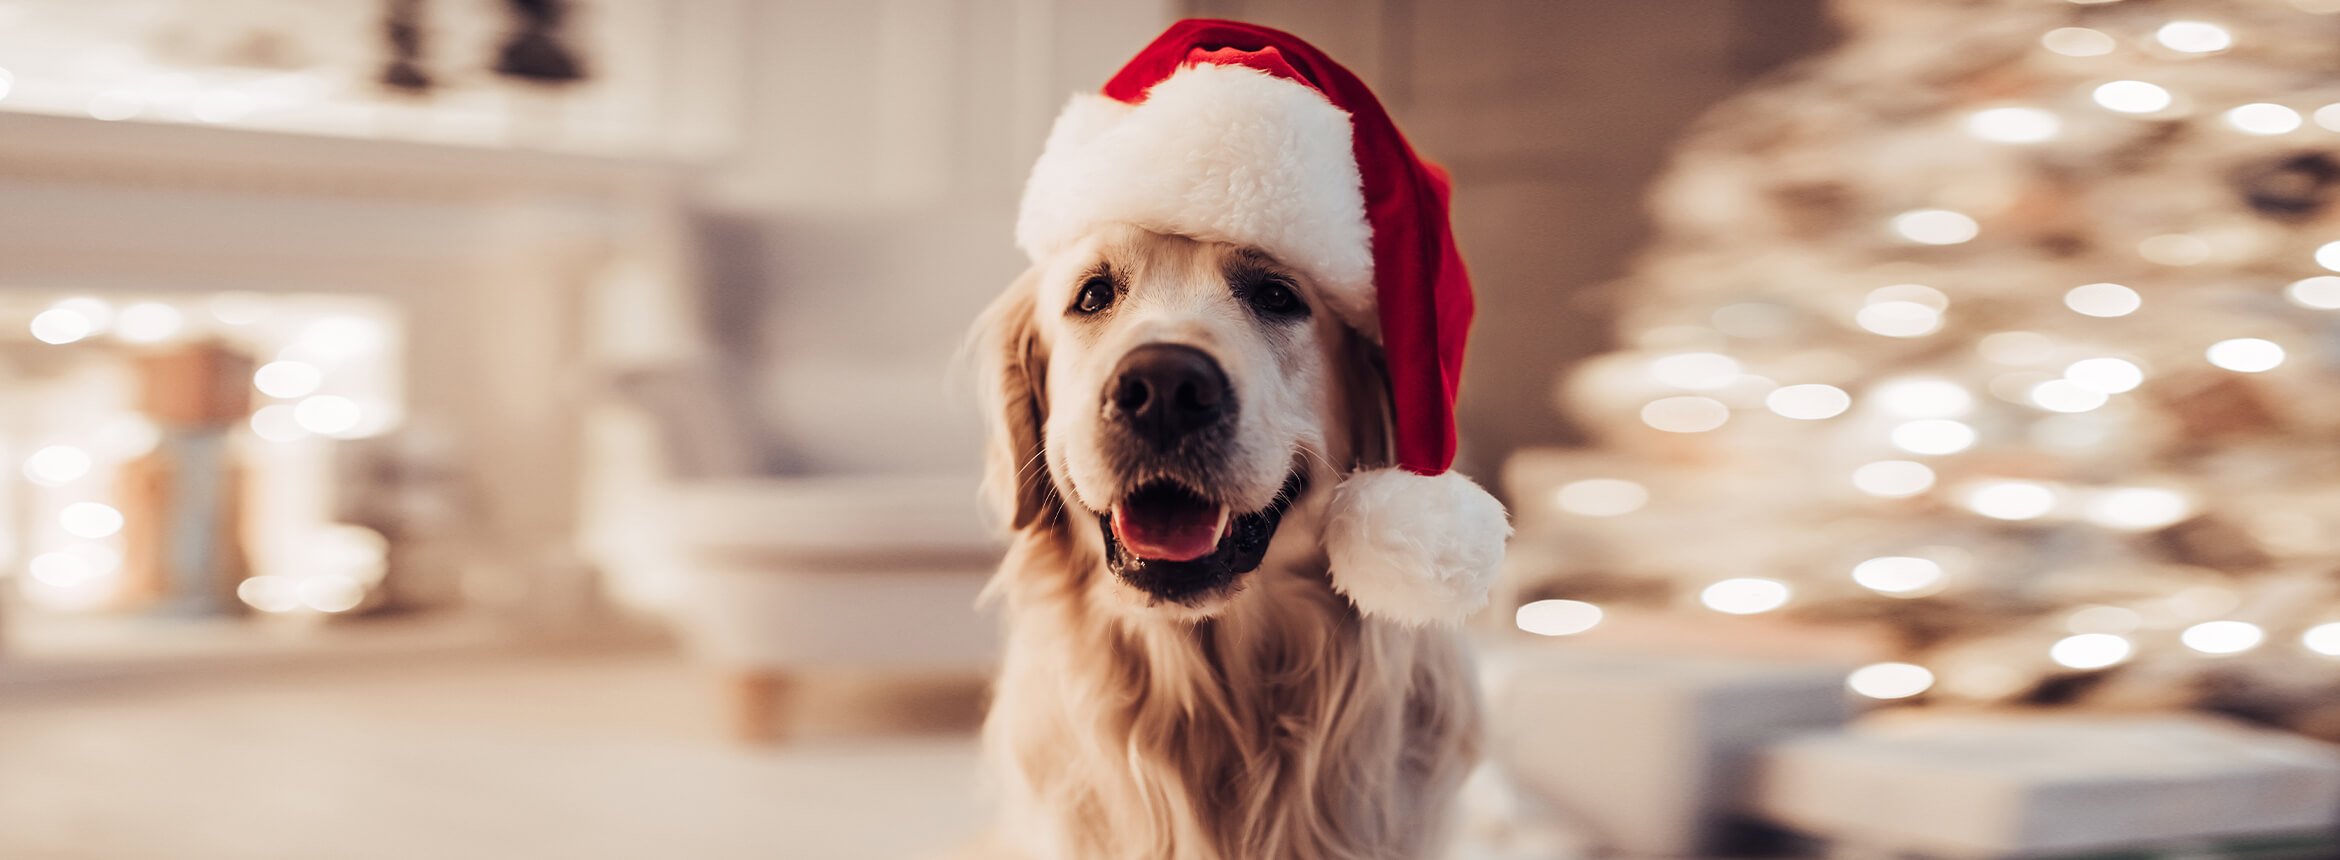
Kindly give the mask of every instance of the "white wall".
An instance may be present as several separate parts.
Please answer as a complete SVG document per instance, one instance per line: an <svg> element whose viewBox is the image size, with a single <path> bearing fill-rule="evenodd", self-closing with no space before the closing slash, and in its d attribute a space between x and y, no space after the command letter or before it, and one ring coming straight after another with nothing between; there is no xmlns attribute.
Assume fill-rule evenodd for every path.
<svg viewBox="0 0 2340 860"><path fill-rule="evenodd" d="M1021 182L1057 108L1073 91L1093 89L1171 19L1169 0L774 0L710 0L736 4L740 62L738 149L705 177L701 194L715 212L708 229L712 325L751 356L746 376L788 464L808 470L973 470L980 430L965 380L947 373L968 322L1023 266L1012 244L1012 219Z"/></svg>

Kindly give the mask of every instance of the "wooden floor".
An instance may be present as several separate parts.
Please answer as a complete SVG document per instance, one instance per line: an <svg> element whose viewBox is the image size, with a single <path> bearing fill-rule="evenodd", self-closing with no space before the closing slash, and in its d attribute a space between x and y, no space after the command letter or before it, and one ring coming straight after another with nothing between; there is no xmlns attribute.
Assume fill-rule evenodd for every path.
<svg viewBox="0 0 2340 860"><path fill-rule="evenodd" d="M765 858L877 860L941 855L967 841L979 826L974 743L965 730L972 705L962 691L839 688L795 704L788 743L749 750L727 740L717 679L667 656L632 656L512 657L232 680L60 690L0 698L0 857L207 860L631 858Z"/></svg>

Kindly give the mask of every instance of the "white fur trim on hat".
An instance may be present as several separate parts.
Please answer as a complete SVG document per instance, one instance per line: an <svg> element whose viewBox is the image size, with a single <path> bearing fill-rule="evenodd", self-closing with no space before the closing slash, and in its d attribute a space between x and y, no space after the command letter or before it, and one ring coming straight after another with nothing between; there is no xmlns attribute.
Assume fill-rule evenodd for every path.
<svg viewBox="0 0 2340 860"><path fill-rule="evenodd" d="M1324 538L1334 586L1367 615L1413 625L1456 622L1485 605L1512 530L1504 506L1469 478L1451 471L1430 477L1394 467L1354 473L1340 483L1333 496Z"/></svg>
<svg viewBox="0 0 2340 860"><path fill-rule="evenodd" d="M1061 113L1026 185L1017 227L1017 243L1037 262L1102 224L1127 223L1158 231L1257 247L1312 277L1343 319L1369 333L1376 332L1371 239L1348 114L1304 84L1238 65L1200 64L1184 68L1152 87L1141 104L1129 105L1101 95L1076 95Z"/></svg>

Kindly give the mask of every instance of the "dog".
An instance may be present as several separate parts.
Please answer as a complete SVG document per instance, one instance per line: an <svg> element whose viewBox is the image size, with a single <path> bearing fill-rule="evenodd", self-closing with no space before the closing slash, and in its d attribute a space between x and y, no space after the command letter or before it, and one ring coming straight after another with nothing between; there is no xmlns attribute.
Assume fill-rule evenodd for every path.
<svg viewBox="0 0 2340 860"><path fill-rule="evenodd" d="M1033 265L984 312L971 339L991 425L986 495L1012 529L1011 548L988 590L1009 619L1005 657L983 733L1001 798L1001 853L1038 859L1389 860L1438 856L1447 835L1449 805L1479 757L1483 734L1474 675L1461 634L1451 626L1405 624L1364 613L1333 587L1323 540L1330 495L1342 476L1393 458L1385 369L1369 338L1328 309L1324 287L1259 247L1197 239L1124 223L1099 225Z"/></svg>

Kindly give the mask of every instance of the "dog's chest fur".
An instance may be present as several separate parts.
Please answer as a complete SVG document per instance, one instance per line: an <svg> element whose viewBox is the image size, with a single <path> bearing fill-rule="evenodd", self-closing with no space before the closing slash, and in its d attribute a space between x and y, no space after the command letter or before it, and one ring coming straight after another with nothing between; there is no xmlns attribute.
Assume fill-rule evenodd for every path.
<svg viewBox="0 0 2340 860"><path fill-rule="evenodd" d="M1011 613L1010 644L985 737L1005 781L1006 840L1042 858L1226 860L1241 858L1397 860L1431 856L1443 838L1446 806L1475 759L1479 739L1475 691L1460 643L1451 631L1410 629L1362 618L1316 574L1264 569L1252 575L1248 593L1215 618L1197 623L1116 613L1083 597L1103 571L1067 577L1065 552L1048 540L1020 545L1002 575ZM1020 566L1058 566L1041 576L1016 576Z"/></svg>

